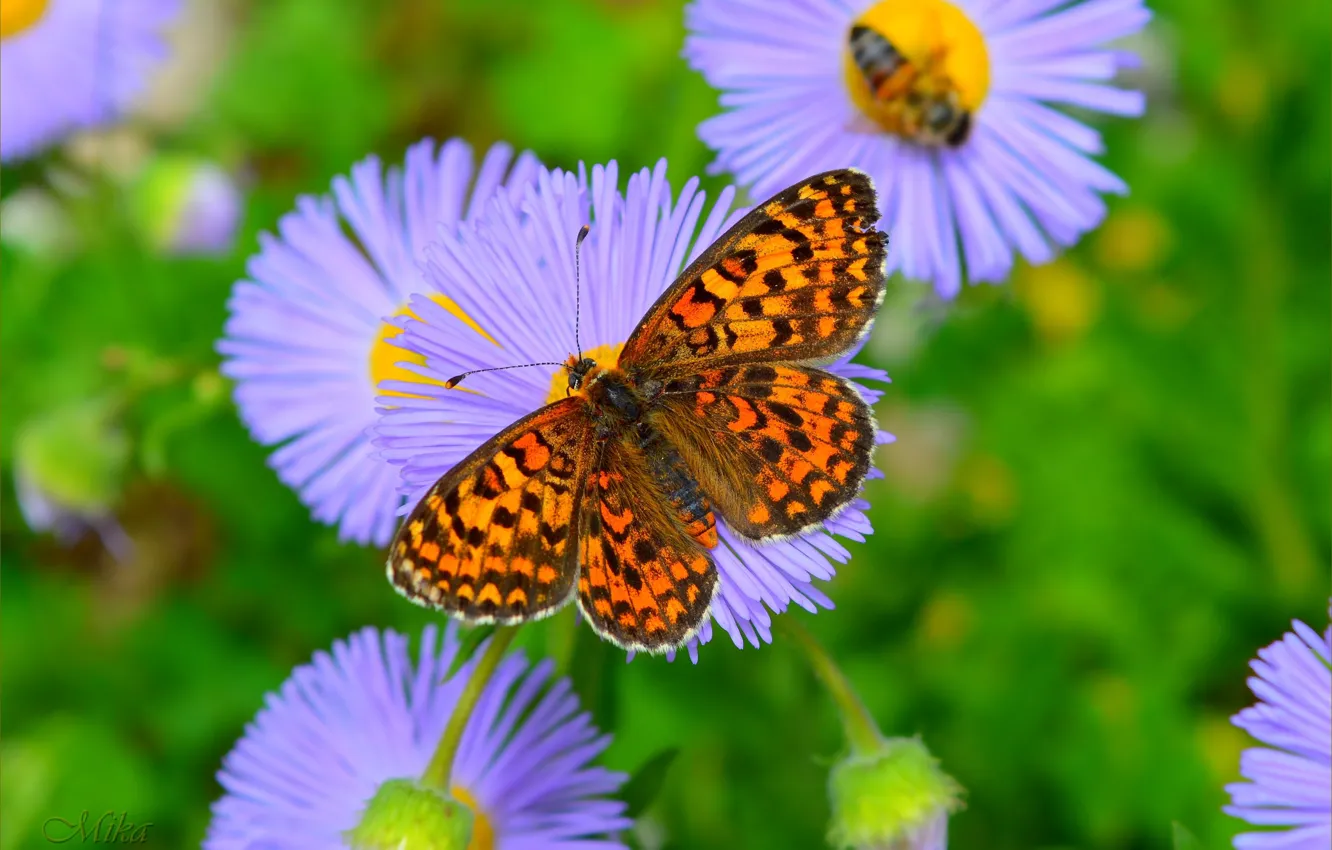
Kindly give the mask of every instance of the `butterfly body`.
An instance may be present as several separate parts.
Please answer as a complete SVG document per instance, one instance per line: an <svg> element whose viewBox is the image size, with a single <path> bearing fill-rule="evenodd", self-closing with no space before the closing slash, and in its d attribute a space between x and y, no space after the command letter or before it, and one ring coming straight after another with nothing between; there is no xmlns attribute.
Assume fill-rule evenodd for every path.
<svg viewBox="0 0 1332 850"><path fill-rule="evenodd" d="M582 360L574 368L590 363L578 384L586 387L583 397L586 405L586 417L592 425L601 452L610 441L622 441L627 445L616 450L622 453L627 450L641 454L646 466L646 477L654 486L650 495L672 507L678 520L692 539L709 550L717 545L715 519L710 504L680 453L654 424L659 418L653 408L663 389L663 383L651 379L641 382L623 370L598 368L593 361ZM571 369L570 378L572 388L576 373Z"/></svg>
<svg viewBox="0 0 1332 850"><path fill-rule="evenodd" d="M719 546L718 519L740 536L758 544L815 528L852 502L869 467L875 430L870 410L849 382L810 364L837 357L864 335L883 294L884 235L872 229L878 215L872 188L864 174L844 169L810 178L757 207L697 258L650 309L625 343L614 365L574 356L565 363L570 394L509 426L445 474L408 516L389 550L388 578L406 598L473 622L519 622L548 615L573 597L598 634L628 649L664 652L687 642L704 622L717 588L718 572L710 553Z"/></svg>

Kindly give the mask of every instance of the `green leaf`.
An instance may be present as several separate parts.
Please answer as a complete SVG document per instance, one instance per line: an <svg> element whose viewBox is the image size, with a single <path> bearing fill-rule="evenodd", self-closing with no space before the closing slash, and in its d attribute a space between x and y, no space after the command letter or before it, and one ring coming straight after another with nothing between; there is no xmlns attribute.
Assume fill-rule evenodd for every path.
<svg viewBox="0 0 1332 850"><path fill-rule="evenodd" d="M656 798L665 781L666 775L680 751L679 747L671 747L659 751L645 761L624 786L620 797L628 803L627 815L636 820Z"/></svg>

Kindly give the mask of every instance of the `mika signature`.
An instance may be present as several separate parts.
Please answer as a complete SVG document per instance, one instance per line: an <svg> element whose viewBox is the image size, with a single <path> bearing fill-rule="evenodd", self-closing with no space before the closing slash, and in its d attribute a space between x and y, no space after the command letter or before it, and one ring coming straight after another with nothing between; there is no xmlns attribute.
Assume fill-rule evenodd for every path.
<svg viewBox="0 0 1332 850"><path fill-rule="evenodd" d="M51 844L64 844L76 839L81 843L110 843L139 844L146 843L148 830L153 825L150 821L139 825L129 821L126 812L116 813L109 810L93 821L89 811L84 809L76 822L59 816L48 818L42 825L43 837Z"/></svg>

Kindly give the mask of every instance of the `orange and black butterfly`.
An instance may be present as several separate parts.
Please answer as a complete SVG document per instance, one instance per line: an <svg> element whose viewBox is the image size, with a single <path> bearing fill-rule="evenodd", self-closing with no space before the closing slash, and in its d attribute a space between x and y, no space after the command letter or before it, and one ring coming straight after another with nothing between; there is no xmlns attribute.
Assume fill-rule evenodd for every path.
<svg viewBox="0 0 1332 850"><path fill-rule="evenodd" d="M572 355L566 363L570 395L529 414L496 435L441 477L409 515L391 545L386 572L406 598L471 622L516 623L549 615L573 598L598 634L624 648L660 653L688 642L707 617L719 576L709 552L718 545L717 518L754 543L795 535L822 524L854 500L870 466L876 431L870 408L848 381L813 365L838 358L866 334L884 294L886 235L874 229L879 216L872 181L857 170L822 173L785 190L749 212L685 269L636 326L612 368Z"/></svg>

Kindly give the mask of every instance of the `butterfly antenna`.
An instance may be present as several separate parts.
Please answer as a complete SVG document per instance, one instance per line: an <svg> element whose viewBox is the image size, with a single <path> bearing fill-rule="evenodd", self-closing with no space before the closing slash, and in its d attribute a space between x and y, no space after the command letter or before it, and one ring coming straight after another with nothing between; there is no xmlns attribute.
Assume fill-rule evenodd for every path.
<svg viewBox="0 0 1332 850"><path fill-rule="evenodd" d="M580 295L581 291L580 276L580 255L581 245L590 232L590 226L585 224L580 229L576 238L575 253L575 339L578 352L577 361L583 360L580 337Z"/></svg>
<svg viewBox="0 0 1332 850"><path fill-rule="evenodd" d="M524 364L520 364L501 367L496 367L486 368L468 371L448 379L444 384L445 388L451 389L457 386L462 380L468 376L479 373L531 367L542 365L549 365L564 366L564 363L552 361L544 361Z"/></svg>

